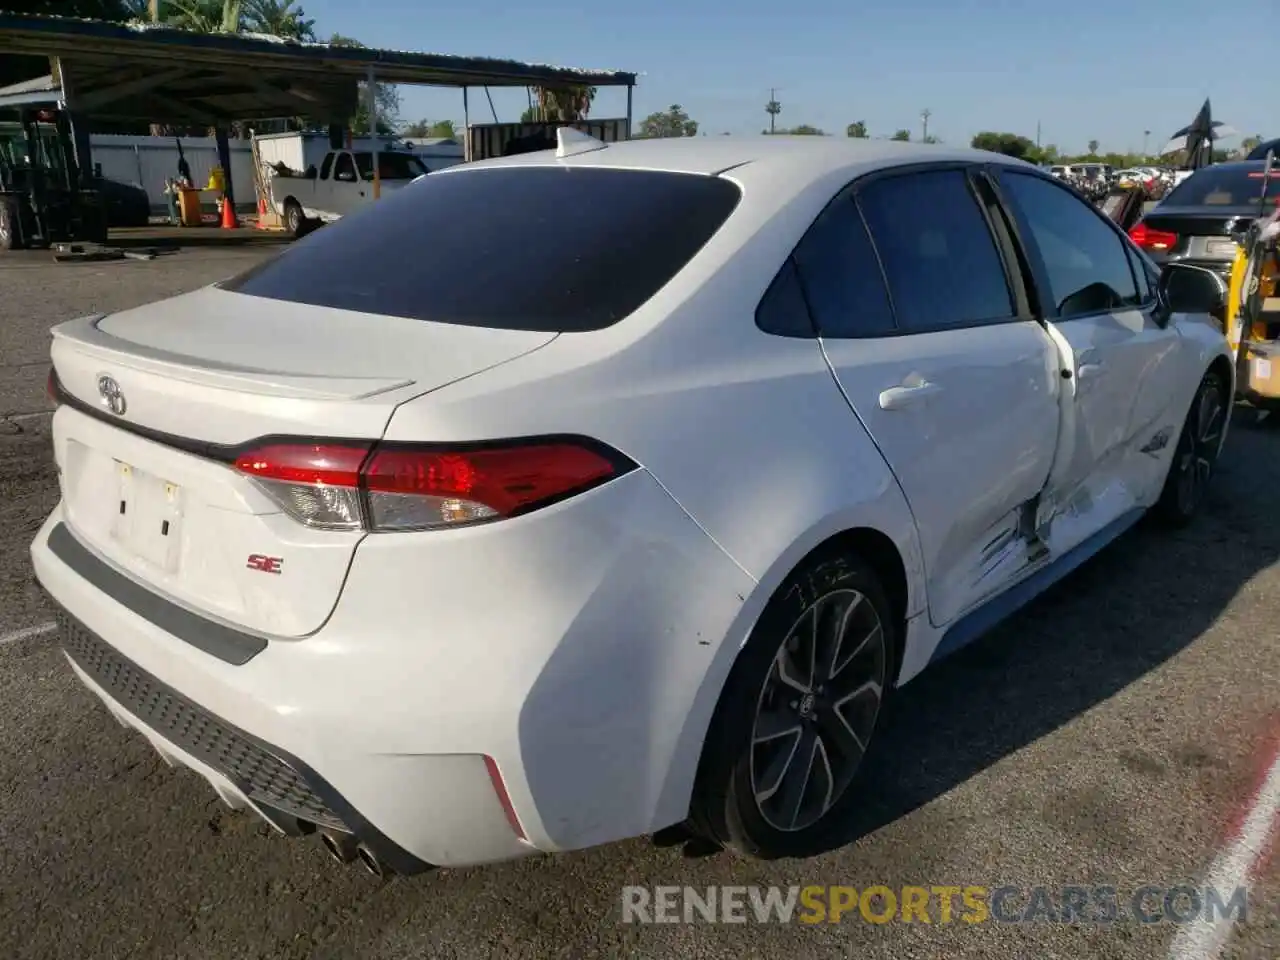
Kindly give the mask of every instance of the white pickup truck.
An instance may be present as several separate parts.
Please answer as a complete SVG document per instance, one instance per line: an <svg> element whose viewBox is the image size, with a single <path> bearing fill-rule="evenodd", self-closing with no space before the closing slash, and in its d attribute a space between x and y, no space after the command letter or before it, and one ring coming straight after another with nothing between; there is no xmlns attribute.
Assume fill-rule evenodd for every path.
<svg viewBox="0 0 1280 960"><path fill-rule="evenodd" d="M274 207L287 227L296 237L318 222L330 222L374 200L373 152L340 150L327 152L318 171L313 166L301 175L276 173L272 178L271 189ZM378 151L379 193L385 194L401 188L428 171L413 154L402 151Z"/></svg>

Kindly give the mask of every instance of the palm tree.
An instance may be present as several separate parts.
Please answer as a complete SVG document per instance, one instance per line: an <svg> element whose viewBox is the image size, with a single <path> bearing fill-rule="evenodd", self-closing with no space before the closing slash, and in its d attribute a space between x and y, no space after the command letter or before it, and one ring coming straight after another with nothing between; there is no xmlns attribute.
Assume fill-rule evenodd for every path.
<svg viewBox="0 0 1280 960"><path fill-rule="evenodd" d="M239 33L242 25L242 0L162 0L160 21L177 27L199 33Z"/></svg>
<svg viewBox="0 0 1280 960"><path fill-rule="evenodd" d="M248 31L302 41L315 41L314 20L306 18L304 8L293 0L247 0L244 12L244 26Z"/></svg>
<svg viewBox="0 0 1280 960"><path fill-rule="evenodd" d="M537 114L542 120L571 122L581 120L587 116L598 89L591 86L571 86L554 88L534 87L533 92L537 108Z"/></svg>

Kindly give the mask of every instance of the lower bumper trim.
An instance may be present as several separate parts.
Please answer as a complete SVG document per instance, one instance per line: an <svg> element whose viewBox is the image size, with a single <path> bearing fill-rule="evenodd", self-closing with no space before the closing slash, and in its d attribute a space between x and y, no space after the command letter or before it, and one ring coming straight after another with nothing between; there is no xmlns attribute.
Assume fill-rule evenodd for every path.
<svg viewBox="0 0 1280 960"><path fill-rule="evenodd" d="M342 795L304 762L217 717L133 663L59 606L57 613L61 646L68 657L124 709L148 728L227 778L271 820L291 836L310 832L311 825L352 834L397 874L410 875L425 872L434 867L395 844L354 809Z"/></svg>

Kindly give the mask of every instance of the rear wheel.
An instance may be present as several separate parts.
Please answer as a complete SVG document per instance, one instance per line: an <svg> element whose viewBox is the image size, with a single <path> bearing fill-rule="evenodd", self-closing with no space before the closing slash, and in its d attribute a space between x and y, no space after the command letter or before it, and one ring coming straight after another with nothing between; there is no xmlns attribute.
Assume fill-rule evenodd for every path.
<svg viewBox="0 0 1280 960"><path fill-rule="evenodd" d="M295 238L302 236L307 230L307 222L300 204L296 200L290 199L285 202L284 215L285 227Z"/></svg>
<svg viewBox="0 0 1280 960"><path fill-rule="evenodd" d="M1156 510L1160 519L1173 526L1184 526L1190 522L1203 505L1216 464L1229 410L1225 387L1221 377L1211 370L1202 379L1184 424Z"/></svg>
<svg viewBox="0 0 1280 960"><path fill-rule="evenodd" d="M770 602L730 674L705 744L691 818L694 827L711 839L761 859L814 855L847 842L847 818L858 799L855 779L876 728L891 675L896 632L889 603L874 573L858 558L841 556L811 559L791 576Z"/></svg>

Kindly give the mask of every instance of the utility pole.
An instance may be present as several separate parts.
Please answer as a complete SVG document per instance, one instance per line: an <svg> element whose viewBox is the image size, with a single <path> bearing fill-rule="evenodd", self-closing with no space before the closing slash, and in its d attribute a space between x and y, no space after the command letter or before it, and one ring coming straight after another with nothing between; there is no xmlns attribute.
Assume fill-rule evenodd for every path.
<svg viewBox="0 0 1280 960"><path fill-rule="evenodd" d="M927 142L928 140L928 124L931 112L927 107L921 112L922 130L922 141Z"/></svg>
<svg viewBox="0 0 1280 960"><path fill-rule="evenodd" d="M1037 121L1036 134L1036 145L1038 151L1041 145L1041 125L1040 121Z"/></svg>
<svg viewBox="0 0 1280 960"><path fill-rule="evenodd" d="M776 117L781 111L781 105L776 98L776 89L771 88L769 101L766 105L766 112L770 118L770 124L769 133L774 135L776 128Z"/></svg>
<svg viewBox="0 0 1280 960"><path fill-rule="evenodd" d="M149 12L149 18L152 23L160 23L160 0L149 0L148 4Z"/></svg>
<svg viewBox="0 0 1280 960"><path fill-rule="evenodd" d="M1144 134L1142 154L1144 159L1148 156L1148 141L1151 131L1149 130L1144 130Z"/></svg>

